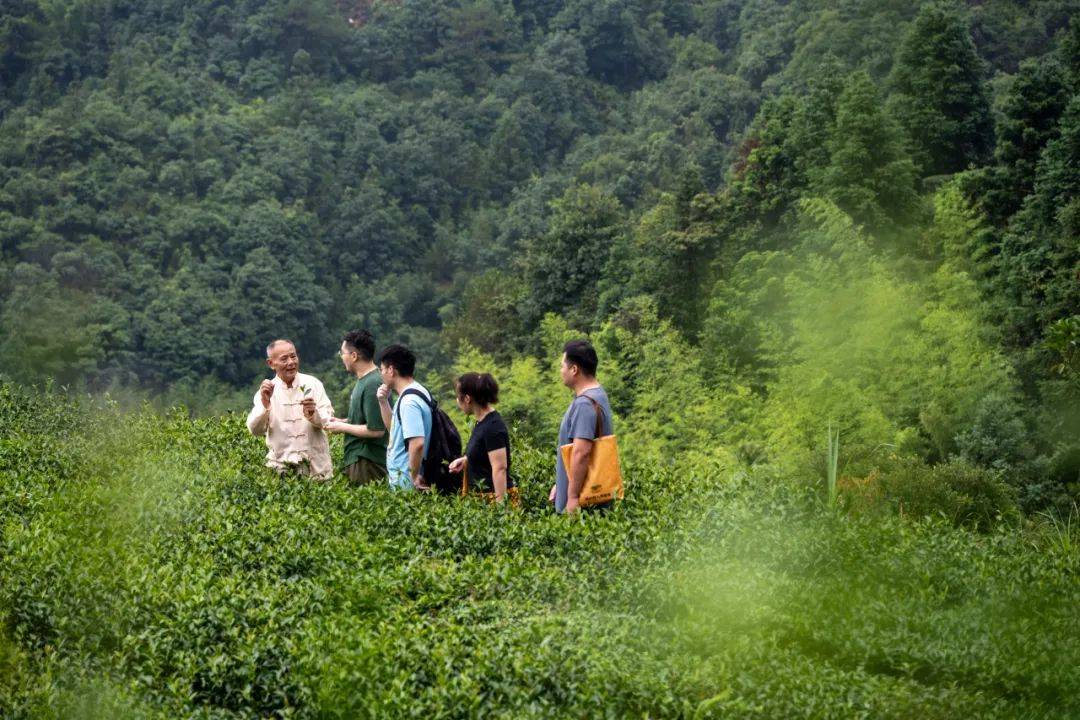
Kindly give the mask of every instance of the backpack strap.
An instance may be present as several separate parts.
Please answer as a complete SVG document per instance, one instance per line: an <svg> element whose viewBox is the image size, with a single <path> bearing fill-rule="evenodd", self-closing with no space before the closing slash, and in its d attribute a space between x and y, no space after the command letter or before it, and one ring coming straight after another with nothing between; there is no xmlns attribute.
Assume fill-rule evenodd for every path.
<svg viewBox="0 0 1080 720"><path fill-rule="evenodd" d="M395 403L396 417L399 426L401 423L401 400L408 395L414 395L420 397L428 406L434 415L435 405L434 401L426 396L419 390L415 388L408 388L398 397L398 401Z"/></svg>

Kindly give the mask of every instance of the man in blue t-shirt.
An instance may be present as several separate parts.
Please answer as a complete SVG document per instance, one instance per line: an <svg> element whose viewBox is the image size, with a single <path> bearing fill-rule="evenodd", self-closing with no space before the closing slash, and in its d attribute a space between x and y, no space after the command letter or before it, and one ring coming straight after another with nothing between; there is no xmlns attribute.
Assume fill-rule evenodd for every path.
<svg viewBox="0 0 1080 720"><path fill-rule="evenodd" d="M416 357L407 347L397 344L384 348L379 358L379 367L382 383L377 392L383 423L391 429L387 448L386 465L391 488L399 490L430 490L430 485L423 477L422 463L429 445L432 425L432 413L429 405L424 399L431 400L431 395L423 386L414 380ZM392 408L390 404L391 391L398 397Z"/></svg>

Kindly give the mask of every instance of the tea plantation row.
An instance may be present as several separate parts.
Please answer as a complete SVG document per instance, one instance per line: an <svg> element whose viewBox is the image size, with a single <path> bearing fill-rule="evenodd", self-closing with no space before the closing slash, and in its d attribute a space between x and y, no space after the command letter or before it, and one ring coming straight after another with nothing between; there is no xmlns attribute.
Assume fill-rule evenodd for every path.
<svg viewBox="0 0 1080 720"><path fill-rule="evenodd" d="M552 468L548 450L514 449L527 507L521 513L461 500L394 494L383 488L279 481L260 469L261 443L245 434L240 418L201 420L134 413L0 384L0 718L122 717L144 718L777 717L1067 717L1080 715L1080 553L1068 528L1039 533L1022 524L979 535L940 522L851 517L828 511L807 493L759 474L705 467L694 477L628 467L628 498L615 512L578 522L552 516L544 503Z"/></svg>

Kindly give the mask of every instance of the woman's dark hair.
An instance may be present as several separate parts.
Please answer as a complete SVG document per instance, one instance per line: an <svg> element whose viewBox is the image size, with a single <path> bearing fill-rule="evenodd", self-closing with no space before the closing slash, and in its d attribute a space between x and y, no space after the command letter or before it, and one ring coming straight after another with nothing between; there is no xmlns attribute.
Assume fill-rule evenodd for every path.
<svg viewBox="0 0 1080 720"><path fill-rule="evenodd" d="M374 358L375 348L375 343L374 338L370 332L366 330L353 330L346 333L343 337L343 342L348 346L355 350L364 361L370 361Z"/></svg>
<svg viewBox="0 0 1080 720"><path fill-rule="evenodd" d="M396 372L399 376L412 377L415 371L416 357L413 352L403 345L397 344L393 344L383 349L379 357L379 364L385 366L393 367Z"/></svg>
<svg viewBox="0 0 1080 720"><path fill-rule="evenodd" d="M494 377L488 373L469 372L460 376L457 381L457 397L470 396L474 402L481 406L487 406L498 402L499 387Z"/></svg>
<svg viewBox="0 0 1080 720"><path fill-rule="evenodd" d="M591 343L586 340L575 340L567 343L564 347L564 352L567 363L571 363L579 367L583 374L589 377L595 376L598 365L598 359L597 354Z"/></svg>

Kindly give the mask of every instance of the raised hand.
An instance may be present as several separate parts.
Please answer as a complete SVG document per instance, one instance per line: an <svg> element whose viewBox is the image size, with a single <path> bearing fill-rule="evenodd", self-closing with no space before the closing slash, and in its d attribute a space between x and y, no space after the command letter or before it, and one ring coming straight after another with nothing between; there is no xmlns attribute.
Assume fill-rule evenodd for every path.
<svg viewBox="0 0 1080 720"><path fill-rule="evenodd" d="M265 409L269 409L270 405L271 397L273 395L275 388L274 384L272 380L266 379L268 380L263 380L260 386L260 399Z"/></svg>

